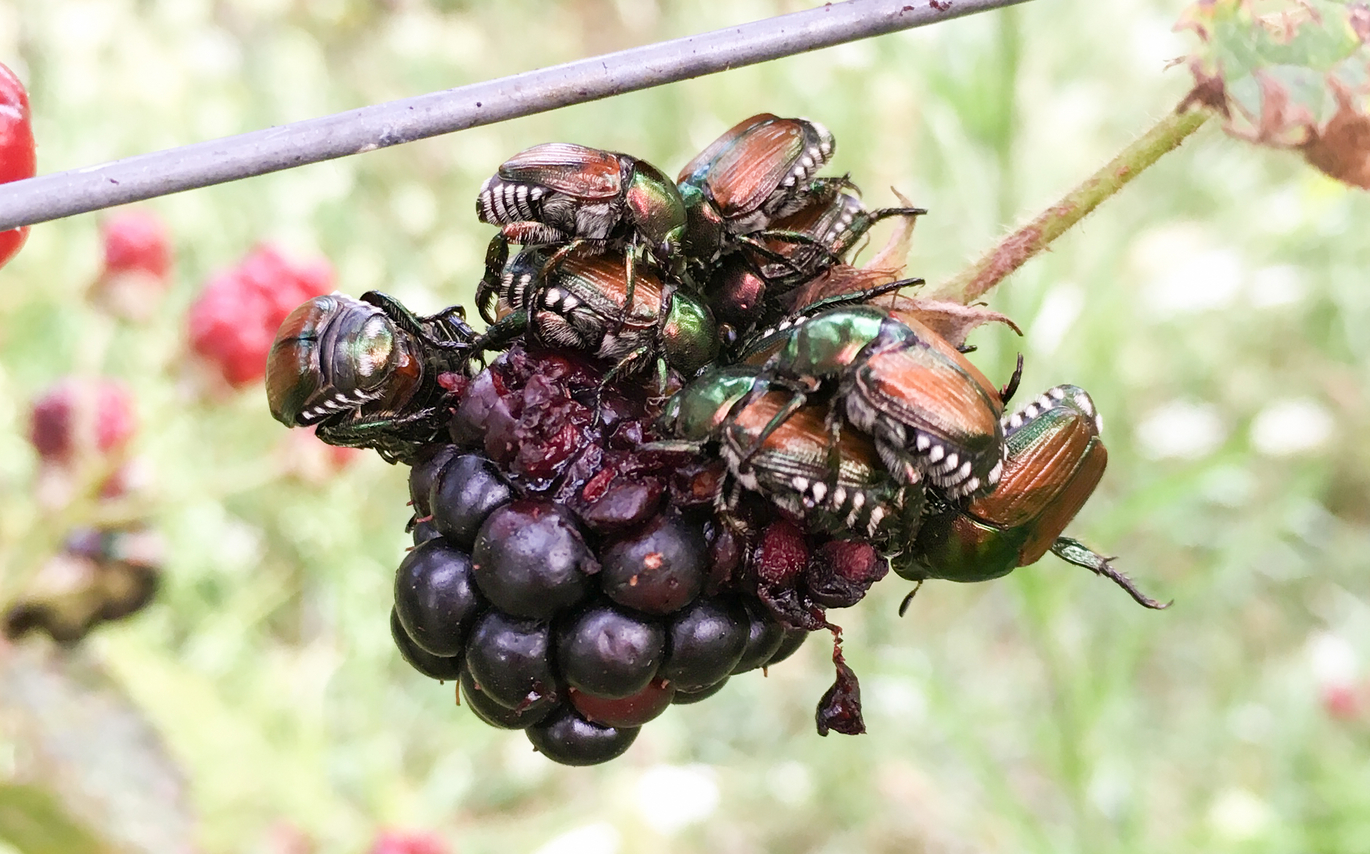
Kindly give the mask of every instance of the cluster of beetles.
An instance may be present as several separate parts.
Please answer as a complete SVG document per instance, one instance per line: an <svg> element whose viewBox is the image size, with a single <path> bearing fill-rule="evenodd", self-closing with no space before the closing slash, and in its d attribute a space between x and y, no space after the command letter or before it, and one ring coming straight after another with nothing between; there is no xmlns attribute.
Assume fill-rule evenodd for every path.
<svg viewBox="0 0 1370 854"><path fill-rule="evenodd" d="M875 223L894 218L909 227L925 210L907 206L868 210L848 177L820 176L836 149L833 135L814 121L763 114L745 119L696 155L673 180L648 162L623 154L560 142L537 145L507 160L478 192L479 219L497 227L477 289L476 308L487 329L474 330L459 305L430 316L416 315L388 295L368 291L359 300L334 293L302 304L282 325L269 358L266 387L273 416L289 426L314 427L324 442L376 449L386 459L416 467L453 443L489 457L511 496L565 502L580 518L588 543L608 549L632 527L667 511L700 520L711 563L733 555L724 572L712 570L708 590L735 593L764 603L784 629L832 628L809 592L816 574L984 581L1035 562L1047 552L1115 581L1140 604L1163 607L1083 543L1060 535L1099 483L1107 458L1100 418L1088 394L1073 385L1054 386L1016 411L1009 410L1022 362L1001 388L965 358L964 327L946 323L941 309L900 291L922 283L847 258ZM506 394L511 358L589 366L576 385L540 386L530 381L519 401L543 397L508 418L544 418L557 394L587 415L503 432L506 454L491 446L479 420L494 410L471 403L472 389L492 384ZM585 497L613 484L647 484L619 521ZM428 521L426 496L415 495L417 531ZM776 530L798 532L795 548L778 548ZM530 453L555 461L542 469L528 462ZM629 416L612 399L638 401Z"/></svg>

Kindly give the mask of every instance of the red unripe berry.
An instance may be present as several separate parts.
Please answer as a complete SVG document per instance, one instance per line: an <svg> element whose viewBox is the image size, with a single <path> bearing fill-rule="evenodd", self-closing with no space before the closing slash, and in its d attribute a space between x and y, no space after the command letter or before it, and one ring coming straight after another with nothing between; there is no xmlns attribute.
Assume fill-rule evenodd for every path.
<svg viewBox="0 0 1370 854"><path fill-rule="evenodd" d="M0 183L28 178L36 175L36 154L27 92L15 74L0 63ZM26 227L0 232L0 267L8 262L21 248L30 229Z"/></svg>
<svg viewBox="0 0 1370 854"><path fill-rule="evenodd" d="M433 832L387 830L381 832L370 850L369 854L448 854L450 848Z"/></svg>
<svg viewBox="0 0 1370 854"><path fill-rule="evenodd" d="M217 368L229 385L239 389L264 378L267 357L279 326L294 308L313 297L329 293L333 288L333 270L326 261L293 263L272 247L262 246L255 249L235 266L213 276L189 310L188 319L190 344L193 351Z"/></svg>
<svg viewBox="0 0 1370 854"><path fill-rule="evenodd" d="M1364 698L1354 685L1342 682L1324 684L1321 688L1321 701L1326 714L1335 719L1345 721L1354 720L1362 716L1365 710Z"/></svg>
<svg viewBox="0 0 1370 854"><path fill-rule="evenodd" d="M107 379L90 380L67 378L52 387L35 401L31 415L30 440L44 461L52 463L70 463L82 452L92 451L104 454L114 454L121 450L137 431L132 395L123 385Z"/></svg>
<svg viewBox="0 0 1370 854"><path fill-rule="evenodd" d="M104 221L101 228L104 248L104 277L133 272L146 273L164 282L169 276L171 261L171 249L167 226L160 217L148 210L135 208L119 209Z"/></svg>

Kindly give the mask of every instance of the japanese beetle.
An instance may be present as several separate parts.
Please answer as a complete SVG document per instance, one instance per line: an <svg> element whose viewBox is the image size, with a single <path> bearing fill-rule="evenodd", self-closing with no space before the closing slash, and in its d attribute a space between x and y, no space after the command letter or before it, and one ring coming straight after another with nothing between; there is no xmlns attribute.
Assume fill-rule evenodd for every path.
<svg viewBox="0 0 1370 854"><path fill-rule="evenodd" d="M915 581L936 578L972 583L1001 577L1016 568L1033 564L1049 550L1070 563L1086 568L1119 584L1139 603L1149 608L1167 607L1143 594L1105 559L1077 541L1060 535L1091 495L1106 468L1107 452L1100 437L1101 421L1088 394L1073 385L1063 385L1051 389L1005 421L1007 454L1001 479L993 493L974 499L964 506L942 505L927 516L910 551L893 566L899 576Z"/></svg>
<svg viewBox="0 0 1370 854"><path fill-rule="evenodd" d="M882 459L895 476L908 483L916 482L918 471L951 499L987 492L1000 479L1003 458L1002 395L960 352L912 317L872 306L849 306L789 320L757 337L744 346L741 361L759 368L762 378L793 382L802 390L816 392L825 384L837 384L834 413L839 409L855 427L872 435Z"/></svg>
<svg viewBox="0 0 1370 854"><path fill-rule="evenodd" d="M753 395L758 378L755 368L735 366L708 371L676 393L668 402L660 420L662 431L678 439L656 444L664 448L697 450L716 440L735 486L721 489L717 499L720 511L737 525L732 513L740 503L737 486L755 492L796 518L825 533L840 537L855 533L872 541L905 544L913 539L924 502L921 483L897 483L883 467L870 438L850 430L834 437L825 418L827 406L803 405L803 396L780 390Z"/></svg>
<svg viewBox="0 0 1370 854"><path fill-rule="evenodd" d="M680 253L686 225L685 205L676 186L658 168L633 156L567 143L546 143L529 148L506 161L482 186L475 206L479 220L502 227L499 238L522 244L541 244L587 241L601 245L613 240L623 239L635 248L643 245L660 269L673 276L682 273L684 262Z"/></svg>
<svg viewBox="0 0 1370 854"><path fill-rule="evenodd" d="M899 207L868 211L855 195L835 191L813 194L796 212L777 220L765 231L754 236L768 252L764 256L747 247L725 258L709 278L707 295L717 317L739 329L774 323L795 305L784 298L801 285L811 281L842 261L855 244L879 221L894 216L916 217L927 213L923 208Z"/></svg>
<svg viewBox="0 0 1370 854"><path fill-rule="evenodd" d="M713 360L718 353L718 332L710 311L702 302L646 269L637 269L630 286L628 268L620 254L602 254L589 247L574 248L553 266L548 263L551 247L528 247L503 268L497 290L489 286L489 272L476 293L482 315L498 318L476 345L483 349L496 349L525 332L543 345L572 348L614 364L608 377L634 374L656 362L661 387L665 386L666 368L673 368L688 380ZM489 310L492 299L496 301L493 315Z"/></svg>
<svg viewBox="0 0 1370 854"><path fill-rule="evenodd" d="M833 156L836 141L823 125L797 118L780 118L766 112L740 122L700 152L678 175L677 182L689 218L685 234L685 254L698 264L709 265L732 246L734 236L752 234L768 228L773 221L792 213L802 206L810 193L829 185L846 185L846 179L810 180Z"/></svg>
<svg viewBox="0 0 1370 854"><path fill-rule="evenodd" d="M431 317L417 317L384 293L368 292L359 300L339 294L316 297L296 308L281 325L267 359L266 390L272 416L287 426L316 426L319 438L333 445L376 448L387 461L406 460L418 447L433 440L443 428L446 413L439 404L448 392L439 378L444 374L464 374L476 335L462 319L458 306Z"/></svg>

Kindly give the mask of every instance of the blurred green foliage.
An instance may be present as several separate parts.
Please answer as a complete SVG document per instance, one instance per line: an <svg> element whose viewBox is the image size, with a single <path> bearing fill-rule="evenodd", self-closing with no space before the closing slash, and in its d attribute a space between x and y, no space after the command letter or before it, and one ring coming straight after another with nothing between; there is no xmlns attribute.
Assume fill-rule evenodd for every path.
<svg viewBox="0 0 1370 854"><path fill-rule="evenodd" d="M0 282L0 590L25 575L72 520L44 515L32 501L35 460L24 439L27 399L63 373L111 373L135 388L143 427L136 450L154 469L148 505L171 550L161 599L135 621L106 628L73 655L100 663L147 714L184 770L203 851L285 853L298 830L324 852L364 852L379 826L432 827L463 853L529 851L574 830L583 852L1106 851L1339 852L1370 848L1370 712L1365 663L1370 653L1370 445L1358 439L1370 424L1370 198L1308 170L1292 155L1246 148L1208 127L989 296L1028 332L979 331L975 360L998 381L1025 352L1024 395L1064 381L1087 387L1104 416L1113 466L1070 532L1109 554L1150 593L1177 601L1169 612L1145 613L1113 586L1052 559L985 586L926 585L901 621L897 579L839 618L865 693L868 736L817 738L812 707L832 677L824 644L816 639L768 677L739 677L710 702L669 710L623 758L599 769L560 769L532 754L521 734L490 730L398 659L386 631L393 571L405 548L405 474L371 456L323 483L285 477L285 430L270 420L260 389L223 397L198 392L185 366L183 312L204 280L264 239L333 260L343 292L382 288L422 312L470 299L490 231L473 219L477 187L505 157L539 141L566 140L635 153L672 171L728 125L759 111L811 116L837 135L836 173L850 172L873 205L891 204L893 186L932 212L919 223L908 272L941 282L1017 222L1043 209L1184 96L1189 74L1166 64L1192 46L1170 30L1180 0L1043 0L1022 7L149 203L174 229L175 284L149 325L122 327L82 300L100 265L96 215L39 226ZM30 85L41 171L54 171L485 79L799 8L783 2L343 0L15 0L0 7L0 57ZM709 819L674 829L656 816L676 794L647 785L661 766L695 766L721 795ZM42 760L5 730L0 696L0 782ZM1350 708L1325 701L1336 686L1361 693Z"/></svg>

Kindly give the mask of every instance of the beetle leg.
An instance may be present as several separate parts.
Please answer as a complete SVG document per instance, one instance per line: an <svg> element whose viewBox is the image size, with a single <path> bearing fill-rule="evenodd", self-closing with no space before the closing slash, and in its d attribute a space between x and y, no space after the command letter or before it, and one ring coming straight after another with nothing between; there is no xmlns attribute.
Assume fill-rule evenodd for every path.
<svg viewBox="0 0 1370 854"><path fill-rule="evenodd" d="M804 405L807 399L807 395L799 391L794 391L790 399L770 420L762 429L747 450L741 457L738 465L739 469L747 467L750 461L762 448L765 442L773 432L781 426L790 416ZM757 390L754 385L753 393Z"/></svg>
<svg viewBox="0 0 1370 854"><path fill-rule="evenodd" d="M1006 407L1019 386L1024 364L1023 354L1020 352L1017 357L1016 367L1008 382L1000 391L1001 403Z"/></svg>
<svg viewBox="0 0 1370 854"><path fill-rule="evenodd" d="M922 286L926 281L921 278L909 278L888 283L854 292L826 297L791 312L792 317L810 316L832 308L867 303L879 297L893 293L908 287Z"/></svg>
<svg viewBox="0 0 1370 854"><path fill-rule="evenodd" d="M924 582L920 580L915 585L911 591L904 597L898 609L898 617L904 617L915 596L921 588Z"/></svg>
<svg viewBox="0 0 1370 854"><path fill-rule="evenodd" d="M523 221L505 224L501 229L502 236L510 242L522 244L557 243L569 240L574 236L559 229L541 222Z"/></svg>
<svg viewBox="0 0 1370 854"><path fill-rule="evenodd" d="M520 335L527 331L529 323L529 315L527 311L514 311L490 326L485 332L469 344L473 352L480 352L503 349Z"/></svg>
<svg viewBox="0 0 1370 854"><path fill-rule="evenodd" d="M1067 537L1058 537L1051 548L1052 552L1067 562L1086 568L1098 575L1108 578L1121 587L1139 604L1147 608L1158 610L1168 608L1173 602L1162 603L1147 596L1138 589L1130 578L1113 567L1108 559L1096 553L1078 541Z"/></svg>
<svg viewBox="0 0 1370 854"><path fill-rule="evenodd" d="M790 256L767 247L753 235L745 234L736 236L737 243L747 246L758 255L770 262L787 268L790 275L805 277L809 271L795 262ZM795 232L777 231L756 232L769 238L773 237L783 242L806 245L817 248L824 252L831 254L829 250L812 236ZM755 270L763 279L782 278L784 274L780 277L768 277L762 274L760 270ZM786 240L787 236L795 238Z"/></svg>
<svg viewBox="0 0 1370 854"><path fill-rule="evenodd" d="M423 327L420 319L396 300L388 295L378 291L368 291L361 295L360 300L378 308L400 329L422 340L426 340L430 337Z"/></svg>
<svg viewBox="0 0 1370 854"><path fill-rule="evenodd" d="M633 307L635 295L636 275L636 257L638 249L638 243L635 237L625 254L625 286L624 303L619 312L614 329L614 335L620 334ZM661 317L663 322L666 315L667 298L663 293L661 308Z"/></svg>
<svg viewBox="0 0 1370 854"><path fill-rule="evenodd" d="M491 297L497 298L502 285L502 278L509 252L509 241L502 230L492 238L487 248L484 273L475 293L475 301L480 315L487 324L494 324L496 320L491 303Z"/></svg>

